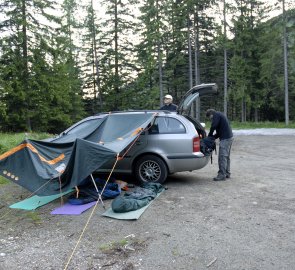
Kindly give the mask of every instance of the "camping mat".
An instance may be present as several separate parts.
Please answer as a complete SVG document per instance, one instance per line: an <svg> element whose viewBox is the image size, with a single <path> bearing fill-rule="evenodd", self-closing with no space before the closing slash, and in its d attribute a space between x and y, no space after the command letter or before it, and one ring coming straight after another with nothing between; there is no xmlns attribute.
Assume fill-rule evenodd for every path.
<svg viewBox="0 0 295 270"><path fill-rule="evenodd" d="M69 193L73 191L74 190L68 190L68 191L61 193L53 195L47 196L41 196L35 195L22 201L16 203L9 206L11 208L27 210L34 210L37 208L49 203L50 202L55 200L60 197Z"/></svg>
<svg viewBox="0 0 295 270"><path fill-rule="evenodd" d="M67 203L62 206L55 209L50 213L53 215L79 215L90 208L96 204L96 201L92 202L80 205L75 205L68 203Z"/></svg>
<svg viewBox="0 0 295 270"><path fill-rule="evenodd" d="M103 213L102 216L108 217L116 219L127 220L134 220L139 219L139 218L142 214L152 203L152 202L156 200L156 199L164 190L159 193L158 193L156 198L148 203L147 205L141 208L136 210L123 213L116 213L110 208Z"/></svg>

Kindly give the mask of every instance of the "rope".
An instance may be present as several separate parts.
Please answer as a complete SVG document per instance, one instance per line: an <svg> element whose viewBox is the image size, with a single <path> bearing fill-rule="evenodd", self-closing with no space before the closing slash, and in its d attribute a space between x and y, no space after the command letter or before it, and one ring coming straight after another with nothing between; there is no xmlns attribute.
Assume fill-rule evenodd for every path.
<svg viewBox="0 0 295 270"><path fill-rule="evenodd" d="M79 244L80 243L83 236L94 213L94 211L95 211L98 204L99 200L97 200L96 203L93 208L91 212L90 216L89 216L85 226L84 227L76 244L71 254L65 267L64 266L64 270L68 269L69 263L70 263L75 252Z"/></svg>
<svg viewBox="0 0 295 270"><path fill-rule="evenodd" d="M29 195L24 199L27 199L35 194L39 190L49 183L49 182L53 180L53 178L51 179L45 183L36 190ZM0 220L5 217L10 213L14 210L13 209L9 209L9 211L7 211L4 215L0 217Z"/></svg>
<svg viewBox="0 0 295 270"><path fill-rule="evenodd" d="M78 246L80 243L85 232L96 209L99 202L99 200L97 200L85 225L73 250L65 266L64 270L68 269L68 267ZM119 153L117 154L116 161L115 161L111 171L102 190L101 194L103 194L103 193L110 178L117 164L118 160L120 160L124 158L127 153L128 153L139 137L142 133L143 131L147 131L149 128L147 129L142 129L140 133L138 134L136 138L129 147L124 154L120 157L119 158ZM46 185L51 181L54 179L50 179L50 180L40 187L34 192L26 198L26 199L33 195L34 194L40 189ZM60 192L62 191L61 188L61 183L60 174L59 176ZM13 210L11 210L9 211L1 217L1 219L11 212ZM77 193L79 192L78 187L76 187ZM61 197L61 203L63 199Z"/></svg>
<svg viewBox="0 0 295 270"><path fill-rule="evenodd" d="M98 199L95 204L83 229L73 250L64 268L64 270L67 270L70 263L77 248L81 241L83 236L96 209L99 202L99 199ZM141 131L130 145L124 154L120 157L118 153L115 161L110 173L102 190L100 194L99 193L100 196L102 195L111 176L116 166L118 161L123 159L127 153L128 153L139 137L142 133L143 132L149 130L149 129L152 125L149 128L143 129ZM103 205L103 203L101 197L100 198ZM91 173L91 177L93 177L92 175ZM156 113L155 116L157 115ZM94 184L95 186L95 181Z"/></svg>
<svg viewBox="0 0 295 270"><path fill-rule="evenodd" d="M97 200L85 225L82 231L74 248L65 266L64 270L68 269L68 267L77 248L80 243L83 236L87 228L97 206L99 202L99 200ZM110 178L119 159L119 154L117 154L117 156L116 161L115 161L111 171L106 181L106 183L103 188L101 193L102 195L104 190L106 186L106 185Z"/></svg>

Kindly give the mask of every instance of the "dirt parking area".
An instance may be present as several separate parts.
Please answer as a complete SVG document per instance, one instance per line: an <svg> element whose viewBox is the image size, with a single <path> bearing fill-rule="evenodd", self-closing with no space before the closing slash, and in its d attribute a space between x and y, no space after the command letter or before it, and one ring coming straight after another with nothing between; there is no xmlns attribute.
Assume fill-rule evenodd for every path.
<svg viewBox="0 0 295 270"><path fill-rule="evenodd" d="M69 216L51 215L50 212L60 204L59 199L33 211L11 209L7 206L29 196L27 192L18 186L11 184L0 187L0 270L29 269L86 269L159 270L182 269L186 270L207 269L259 269L272 270L295 269L295 178L295 136L257 136L235 136L232 153L232 178L223 182L212 181L217 171L217 156L213 155L213 163L198 171L173 174L165 184L168 189L159 196L137 221L117 220L101 216L104 211L101 205L97 207L87 226L86 225L91 209L79 216ZM105 201L106 207L110 206L111 201ZM80 239L83 228L85 232Z"/></svg>

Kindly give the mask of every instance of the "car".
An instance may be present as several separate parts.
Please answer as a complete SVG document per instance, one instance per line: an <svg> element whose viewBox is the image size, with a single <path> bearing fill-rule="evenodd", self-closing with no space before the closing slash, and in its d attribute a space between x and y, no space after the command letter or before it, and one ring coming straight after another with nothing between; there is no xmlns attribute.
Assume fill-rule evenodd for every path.
<svg viewBox="0 0 295 270"><path fill-rule="evenodd" d="M107 139L110 141L119 136L119 130L127 128L143 114L154 114L155 116L153 120L139 135L123 158L118 161L113 172L119 174L133 174L140 183L152 182L157 183L164 183L168 175L179 172L197 170L205 167L208 163L211 156L201 151L201 139L206 137L206 132L203 124L193 118L190 114L191 106L196 99L203 95L217 94L217 84L203 84L195 87L188 91L178 106L178 111L174 112L157 110L134 110L111 112L114 120L109 129ZM76 138L83 138L98 126L109 125L104 120L109 113L102 113L97 115L85 118L63 132L56 138L48 141L61 143L69 141L69 136L73 140ZM96 173L110 173L115 163L113 162L106 162L103 167L99 168Z"/></svg>

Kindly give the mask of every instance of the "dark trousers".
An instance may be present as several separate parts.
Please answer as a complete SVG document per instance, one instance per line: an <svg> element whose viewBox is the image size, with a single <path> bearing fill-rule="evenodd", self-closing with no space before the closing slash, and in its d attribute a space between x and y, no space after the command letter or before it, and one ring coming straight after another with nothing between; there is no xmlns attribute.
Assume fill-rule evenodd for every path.
<svg viewBox="0 0 295 270"><path fill-rule="evenodd" d="M229 138L231 139L225 139L220 141L219 145L218 162L219 167L218 176L223 177L230 176L231 172L230 171L230 157L231 147L233 142L233 138Z"/></svg>

